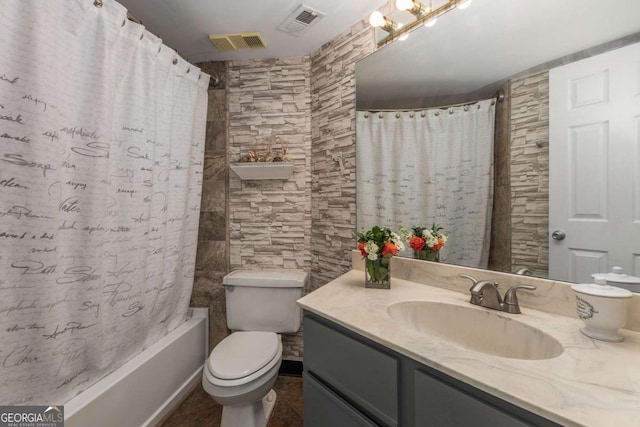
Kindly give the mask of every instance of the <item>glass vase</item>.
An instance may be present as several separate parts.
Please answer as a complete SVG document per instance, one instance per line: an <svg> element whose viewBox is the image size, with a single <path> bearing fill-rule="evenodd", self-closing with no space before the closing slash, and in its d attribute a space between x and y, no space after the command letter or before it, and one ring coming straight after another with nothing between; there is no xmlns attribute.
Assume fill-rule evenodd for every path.
<svg viewBox="0 0 640 427"><path fill-rule="evenodd" d="M439 255L439 251L435 251L430 249L424 249L422 250L414 250L413 253L413 257L414 259L425 260L435 262L439 262L440 260Z"/></svg>
<svg viewBox="0 0 640 427"><path fill-rule="evenodd" d="M365 257L365 288L386 289L390 289L390 261L391 257L379 257L375 260L371 260Z"/></svg>

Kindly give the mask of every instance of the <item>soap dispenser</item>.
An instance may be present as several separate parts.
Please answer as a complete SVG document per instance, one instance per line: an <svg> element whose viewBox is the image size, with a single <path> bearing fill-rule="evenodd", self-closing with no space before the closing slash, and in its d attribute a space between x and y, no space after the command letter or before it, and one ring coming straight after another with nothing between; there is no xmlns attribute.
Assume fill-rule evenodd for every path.
<svg viewBox="0 0 640 427"><path fill-rule="evenodd" d="M626 324L627 303L632 294L629 290L607 285L607 279L598 276L593 284L574 284L571 289L576 293L577 315L585 322L585 327L580 330L585 335L594 339L612 342L620 342L624 339L617 331Z"/></svg>

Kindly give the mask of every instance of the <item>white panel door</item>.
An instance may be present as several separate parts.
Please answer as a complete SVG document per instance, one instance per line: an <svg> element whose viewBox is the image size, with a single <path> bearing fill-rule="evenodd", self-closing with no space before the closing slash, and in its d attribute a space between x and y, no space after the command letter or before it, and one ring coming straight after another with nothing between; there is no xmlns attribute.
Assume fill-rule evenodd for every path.
<svg viewBox="0 0 640 427"><path fill-rule="evenodd" d="M636 44L550 70L550 151L549 276L554 279L575 282L591 282L591 273L609 271L614 265L622 267L627 274L640 275L640 181L638 168L640 164L640 44Z"/></svg>

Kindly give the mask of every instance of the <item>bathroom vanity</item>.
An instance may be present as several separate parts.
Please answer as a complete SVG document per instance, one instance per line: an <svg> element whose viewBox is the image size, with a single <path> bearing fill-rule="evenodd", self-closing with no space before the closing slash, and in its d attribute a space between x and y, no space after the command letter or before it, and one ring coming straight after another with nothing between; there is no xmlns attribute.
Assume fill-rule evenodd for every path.
<svg viewBox="0 0 640 427"><path fill-rule="evenodd" d="M364 271L353 270L298 301L304 309L304 380L305 426L465 426L636 426L640 415L640 372L637 362L640 352L640 333L623 329L624 343L609 343L593 340L578 332L583 325L579 319L522 307L522 314L503 313L469 305L469 294L393 277L391 290L364 289ZM445 323L464 322L452 328L451 338L436 327L433 334L424 322L433 322L425 312L437 307L444 307L445 311L436 313L438 319L451 310L455 315L445 319Z"/></svg>
<svg viewBox="0 0 640 427"><path fill-rule="evenodd" d="M304 319L305 369L304 379L305 426L315 427L328 426L427 426L442 427L474 425L479 426L557 426L557 424L468 385L426 365L415 361L311 313L306 311Z"/></svg>

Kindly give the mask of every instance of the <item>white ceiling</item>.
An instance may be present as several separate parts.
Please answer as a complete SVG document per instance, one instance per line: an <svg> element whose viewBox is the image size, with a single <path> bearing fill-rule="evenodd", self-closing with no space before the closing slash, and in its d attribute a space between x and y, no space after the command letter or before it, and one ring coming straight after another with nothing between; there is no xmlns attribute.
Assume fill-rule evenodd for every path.
<svg viewBox="0 0 640 427"><path fill-rule="evenodd" d="M545 62L640 31L640 0L475 0L466 10L454 10L441 17L434 28L421 27L412 32L408 40L394 42L359 62L357 68L358 102L370 100L420 98L469 93ZM161 0L118 0L152 32L160 37L186 59L192 62L286 57L310 54L384 4L384 0ZM226 52L218 51L208 40L209 34L250 32L261 31L268 49L244 49ZM300 37L295 37L277 29L281 22L302 3L327 14ZM434 7L445 0L433 0Z"/></svg>
<svg viewBox="0 0 640 427"><path fill-rule="evenodd" d="M368 15L386 1L382 0L185 0L118 0L133 16L142 21L148 30L163 39L166 44L176 50L186 59L194 63L213 60L230 60L286 57L310 54L335 37ZM240 49L236 51L221 52L209 42L208 35L248 32L260 31L267 45L267 49ZM301 3L327 14L311 26L306 33L298 38L276 29Z"/></svg>
<svg viewBox="0 0 640 427"><path fill-rule="evenodd" d="M433 28L422 27L415 30L406 41L395 41L359 62L356 67L358 104L383 99L410 99L469 93L543 63L640 31L640 0L475 0L466 10L454 10L441 17Z"/></svg>

